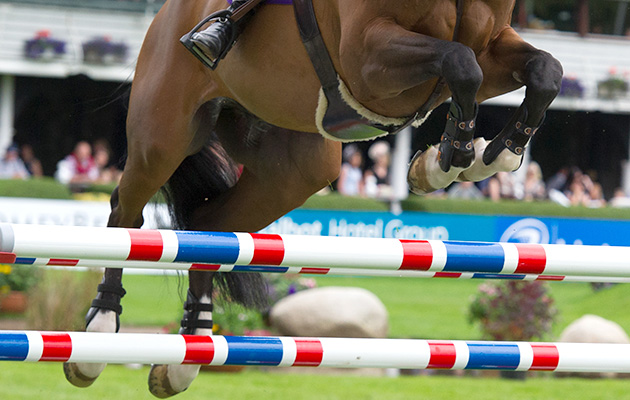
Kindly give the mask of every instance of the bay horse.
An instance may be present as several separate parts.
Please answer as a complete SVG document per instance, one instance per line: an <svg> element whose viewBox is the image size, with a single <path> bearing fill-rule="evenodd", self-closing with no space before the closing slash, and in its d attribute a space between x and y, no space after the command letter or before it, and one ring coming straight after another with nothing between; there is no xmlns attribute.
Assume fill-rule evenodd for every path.
<svg viewBox="0 0 630 400"><path fill-rule="evenodd" d="M455 180L482 180L499 171L512 171L520 166L523 150L544 119L545 111L558 93L562 74L561 64L549 54L526 44L510 26L515 0L318 0L312 5L321 38L337 76L335 82L322 84L306 49L318 35L311 28L297 27L293 6L263 3L252 17L234 47L214 70L203 65L178 42L204 17L227 6L225 0L168 0L157 14L143 42L132 86L127 122L128 156L120 184L112 195L109 227L141 227L143 207L164 187L178 229L256 232L303 203L307 198L336 179L340 170L342 141L368 138L336 135L344 128L325 130L334 125L321 90L324 85L332 97L341 94L346 104L384 133L397 131L397 127L419 122L432 109L451 98L451 105L441 143L417 154L411 162L408 179L412 192L425 193L445 187ZM190 271L189 290L180 332L205 335L212 334L212 287L219 277L208 272ZM525 99L505 128L490 142L474 137L477 103L526 85ZM122 270L107 269L87 318L87 331L116 332L119 327ZM150 391L159 398L185 391L199 371L198 366L153 365L149 380ZM253 274L232 274L217 281L229 289L229 299L249 305L258 304L262 296L262 278ZM98 377L105 364L65 364L66 379L78 386L88 386ZM296 4L310 5L310 0L294 0ZM239 176L236 163L243 167Z"/></svg>

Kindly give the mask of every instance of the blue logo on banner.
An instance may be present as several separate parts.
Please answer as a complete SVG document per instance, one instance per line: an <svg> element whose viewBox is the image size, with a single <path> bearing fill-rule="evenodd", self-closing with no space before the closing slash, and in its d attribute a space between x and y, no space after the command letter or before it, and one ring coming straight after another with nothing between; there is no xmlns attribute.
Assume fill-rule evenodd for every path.
<svg viewBox="0 0 630 400"><path fill-rule="evenodd" d="M547 225L538 219L529 218L519 220L508 227L499 239L500 242L521 243L548 244L550 239L549 231Z"/></svg>

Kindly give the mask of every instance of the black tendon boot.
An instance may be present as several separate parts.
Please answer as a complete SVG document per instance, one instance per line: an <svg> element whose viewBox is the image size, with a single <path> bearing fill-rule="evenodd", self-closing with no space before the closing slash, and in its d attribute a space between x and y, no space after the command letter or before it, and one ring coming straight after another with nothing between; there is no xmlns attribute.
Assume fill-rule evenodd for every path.
<svg viewBox="0 0 630 400"><path fill-rule="evenodd" d="M213 322L212 319L200 319L200 312L208 312L207 316L211 317L213 309L213 303L203 303L188 289L187 298L184 304L184 315L181 321L181 327L179 331L180 334L187 334L191 335L194 334L196 329L201 328L212 330L213 326Z"/></svg>
<svg viewBox="0 0 630 400"><path fill-rule="evenodd" d="M462 117L462 111L457 103L453 101L447 115L447 122L444 133L441 139L438 156L438 163L443 172L448 172L452 166L462 168L466 168L470 166L474 160L475 155L473 145L473 139L475 131L478 107L475 102L474 118L468 121L464 121Z"/></svg>
<svg viewBox="0 0 630 400"><path fill-rule="evenodd" d="M250 2L261 2L254 0L234 0L228 9L220 11L209 16L199 23L193 30L182 37L180 41L184 46L204 64L210 68L215 69L219 62L228 52L231 48L251 14L249 14L238 20L234 21L232 17L236 10ZM205 30L199 31L200 27L213 20L215 21Z"/></svg>

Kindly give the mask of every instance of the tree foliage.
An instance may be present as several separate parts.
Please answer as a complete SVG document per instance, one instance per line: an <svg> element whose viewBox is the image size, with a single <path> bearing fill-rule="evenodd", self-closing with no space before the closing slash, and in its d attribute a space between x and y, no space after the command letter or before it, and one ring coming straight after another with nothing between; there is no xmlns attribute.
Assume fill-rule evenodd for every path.
<svg viewBox="0 0 630 400"><path fill-rule="evenodd" d="M576 17L579 1L571 0L517 0L517 4L516 11L522 3L526 4L529 14L530 20L534 18L548 23L556 29L563 31L576 31L577 18ZM588 0L591 32L595 33L614 34L616 20L620 2L613 0ZM625 18L624 33L630 26L630 5L625 9Z"/></svg>

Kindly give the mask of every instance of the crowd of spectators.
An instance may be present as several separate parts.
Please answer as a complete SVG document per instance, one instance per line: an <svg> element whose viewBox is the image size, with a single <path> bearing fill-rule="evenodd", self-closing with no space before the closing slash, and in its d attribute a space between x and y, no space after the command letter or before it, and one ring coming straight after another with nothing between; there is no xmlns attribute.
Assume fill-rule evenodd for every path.
<svg viewBox="0 0 630 400"><path fill-rule="evenodd" d="M584 173L577 167L565 167L545 181L539 164L534 161L526 163L524 177L519 180L516 173L500 172L480 183L466 182L456 182L446 189L435 192L431 196L459 199L488 199L495 201L507 199L527 201L549 200L565 206L579 206L594 208L609 206L616 207L630 207L630 199L621 188L616 190L614 196L607 201L604 197L602 187L593 174ZM355 143L344 146L342 169L337 184L337 190L343 195L386 199L391 199L392 190L390 180L390 147L387 141L377 141L364 154Z"/></svg>
<svg viewBox="0 0 630 400"><path fill-rule="evenodd" d="M93 184L103 184L116 183L120 178L121 172L115 167L110 164L110 156L111 152L107 143L103 141L97 141L92 145L86 141L79 141L75 146L73 152L58 162L55 177L59 182L68 185L74 191L81 191L86 187Z"/></svg>
<svg viewBox="0 0 630 400"><path fill-rule="evenodd" d="M27 179L31 177L38 177L43 175L41 163L35 156L32 148L30 145L26 144L19 147L13 143L6 150L5 154L0 162L0 179Z"/></svg>
<svg viewBox="0 0 630 400"><path fill-rule="evenodd" d="M109 162L111 151L107 142L100 140L93 145L86 141L80 141L75 146L73 152L59 161L54 175L56 180L69 186L72 191L79 191L92 184L102 184L117 183L122 172ZM37 158L31 145L25 144L19 146L11 144L0 161L0 179L27 179L31 177L43 177L43 170L41 162Z"/></svg>
<svg viewBox="0 0 630 400"><path fill-rule="evenodd" d="M390 181L390 146L388 142L384 141L378 141L371 145L367 152L369 167L365 167L365 162L363 153L356 144L345 145L343 152L343 162L339 178L337 181L337 190L344 195L387 199L391 198L392 192Z"/></svg>
<svg viewBox="0 0 630 400"><path fill-rule="evenodd" d="M456 198L479 199L488 198L495 202L504 199L511 199L527 201L550 200L566 207L575 206L581 206L591 208L598 208L607 206L620 207L630 207L630 199L620 188L616 190L615 195L608 201L604 198L601 184L591 175L585 173L576 167L566 167L561 169L545 182L539 165L533 161L528 164L524 179L519 182L515 173L499 172L486 180L476 184L465 182L453 184L444 194L450 198Z"/></svg>

